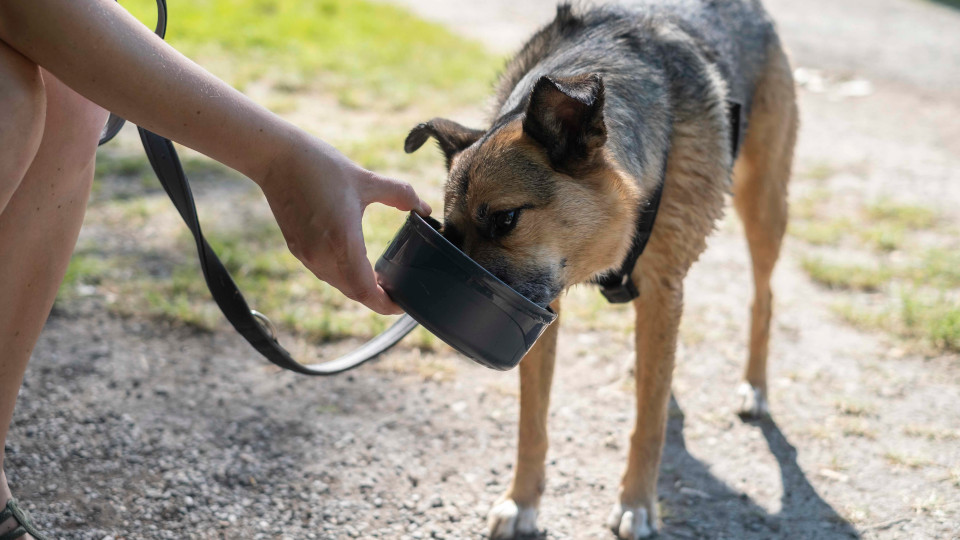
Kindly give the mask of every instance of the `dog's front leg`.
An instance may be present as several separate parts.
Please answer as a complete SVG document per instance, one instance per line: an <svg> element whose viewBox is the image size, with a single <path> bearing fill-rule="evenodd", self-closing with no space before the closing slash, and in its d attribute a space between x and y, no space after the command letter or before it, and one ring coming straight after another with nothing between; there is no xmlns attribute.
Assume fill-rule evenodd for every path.
<svg viewBox="0 0 960 540"><path fill-rule="evenodd" d="M494 505L488 515L489 534L492 539L508 539L537 532L536 520L539 502L545 486L545 461L548 445L547 423L550 391L554 369L559 321L559 317L544 333L520 363L520 413L517 461L512 482L508 490ZM559 314L559 300L555 300L550 307Z"/></svg>
<svg viewBox="0 0 960 540"><path fill-rule="evenodd" d="M635 375L637 402L636 424L632 435L627 467L620 486L619 501L615 504L608 521L609 526L617 537L624 540L633 540L653 535L657 529L657 480L665 433L678 327L682 308L682 278L661 276L651 279L641 279L641 297L634 301L636 316L636 352Z"/></svg>

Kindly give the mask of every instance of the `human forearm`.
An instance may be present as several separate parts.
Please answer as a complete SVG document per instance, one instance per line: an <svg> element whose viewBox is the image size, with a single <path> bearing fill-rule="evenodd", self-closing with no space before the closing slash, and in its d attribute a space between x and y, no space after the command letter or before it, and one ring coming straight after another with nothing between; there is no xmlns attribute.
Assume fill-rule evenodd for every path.
<svg viewBox="0 0 960 540"><path fill-rule="evenodd" d="M146 128L205 154L241 172L260 184L266 178L271 162L290 150L293 141L301 136L295 128L210 74L166 44L115 3L107 0L32 0L28 1L2 0L0 4L0 38L90 100Z"/></svg>

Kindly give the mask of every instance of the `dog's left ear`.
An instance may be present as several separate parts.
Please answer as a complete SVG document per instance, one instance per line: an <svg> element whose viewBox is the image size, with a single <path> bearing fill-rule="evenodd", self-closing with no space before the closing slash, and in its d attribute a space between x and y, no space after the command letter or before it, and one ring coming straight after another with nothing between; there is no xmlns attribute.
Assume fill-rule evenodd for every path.
<svg viewBox="0 0 960 540"><path fill-rule="evenodd" d="M421 123L412 129L405 140L404 149L406 153L412 153L421 147L430 136L434 137L445 156L447 168L449 169L454 156L468 147L481 138L485 132L481 130L471 129L453 121L441 118L435 118L429 121Z"/></svg>
<svg viewBox="0 0 960 540"><path fill-rule="evenodd" d="M588 74L581 76L562 78L541 77L533 87L523 124L523 130L546 149L552 165L561 170L573 168L577 163L589 157L606 142L606 131L603 114L604 100L604 84L599 74Z"/></svg>

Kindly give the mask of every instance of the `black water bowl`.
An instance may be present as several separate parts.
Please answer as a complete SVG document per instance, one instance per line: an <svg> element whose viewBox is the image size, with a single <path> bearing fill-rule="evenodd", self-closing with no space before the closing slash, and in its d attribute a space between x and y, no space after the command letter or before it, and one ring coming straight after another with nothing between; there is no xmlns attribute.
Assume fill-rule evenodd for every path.
<svg viewBox="0 0 960 540"><path fill-rule="evenodd" d="M412 213L375 265L381 285L393 300L422 325L445 342L475 361L493 369L506 370L514 368L542 333L558 317L553 311L539 306L511 288L467 256L418 215Z"/></svg>

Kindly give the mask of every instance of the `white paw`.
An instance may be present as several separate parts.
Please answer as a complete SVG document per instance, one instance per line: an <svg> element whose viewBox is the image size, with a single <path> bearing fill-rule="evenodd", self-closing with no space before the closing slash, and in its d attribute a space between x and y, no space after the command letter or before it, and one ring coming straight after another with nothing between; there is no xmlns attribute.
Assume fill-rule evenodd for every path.
<svg viewBox="0 0 960 540"><path fill-rule="evenodd" d="M645 506L629 507L616 502L608 519L608 526L620 540L636 540L650 537L656 533L656 518L655 511L650 512Z"/></svg>
<svg viewBox="0 0 960 540"><path fill-rule="evenodd" d="M737 392L741 399L739 415L750 418L761 418L769 415L769 409L766 397L765 392L759 388L753 386L747 382L743 382L738 388Z"/></svg>
<svg viewBox="0 0 960 540"><path fill-rule="evenodd" d="M495 504L488 514L488 520L489 538L495 540L505 540L527 535L533 535L537 533L536 519L538 512L536 508L519 506L510 498Z"/></svg>

